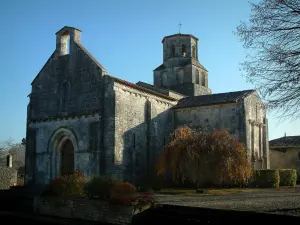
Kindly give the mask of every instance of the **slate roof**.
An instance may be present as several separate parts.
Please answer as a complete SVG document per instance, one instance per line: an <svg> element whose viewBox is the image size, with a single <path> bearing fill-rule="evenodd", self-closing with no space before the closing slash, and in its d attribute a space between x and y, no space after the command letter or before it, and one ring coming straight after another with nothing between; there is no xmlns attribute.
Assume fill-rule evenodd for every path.
<svg viewBox="0 0 300 225"><path fill-rule="evenodd" d="M248 95L256 91L254 90L242 90L244 91L229 92L225 93L221 93L206 95L196 96L184 98L180 100L179 101L177 105L172 108L180 108L197 106L201 106L217 104L226 103L236 102L240 99L244 98Z"/></svg>
<svg viewBox="0 0 300 225"><path fill-rule="evenodd" d="M279 138L269 141L269 147L272 148L277 148L300 147L300 136L286 136Z"/></svg>
<svg viewBox="0 0 300 225"><path fill-rule="evenodd" d="M162 64L155 69L154 70L154 71L164 69L166 68L164 64Z"/></svg>
<svg viewBox="0 0 300 225"><path fill-rule="evenodd" d="M103 75L109 77L114 80L114 81L124 85L141 91L158 96L159 97L165 98L165 99L173 101L177 101L178 100L174 98L164 94L158 92L138 85L121 79L113 76L111 75Z"/></svg>
<svg viewBox="0 0 300 225"><path fill-rule="evenodd" d="M59 34L58 33L66 28L78 30L78 31L82 32L83 31L77 28L68 26L64 26L64 27L60 29L60 30L55 33L55 34Z"/></svg>
<svg viewBox="0 0 300 225"><path fill-rule="evenodd" d="M195 37L195 36L188 34L172 34L174 35L165 36L162 41L163 43L165 39L177 36L190 37L196 39L198 42L198 38Z"/></svg>
<svg viewBox="0 0 300 225"><path fill-rule="evenodd" d="M192 64L199 67L204 70L208 72L208 71L198 60L194 59L192 59Z"/></svg>
<svg viewBox="0 0 300 225"><path fill-rule="evenodd" d="M198 60L191 58L190 60L180 61L178 62L178 66L184 67L191 64L197 66L202 69L208 72L206 68L201 64L200 64ZM160 66L153 70L155 71L164 69L167 67L163 64L160 65Z"/></svg>

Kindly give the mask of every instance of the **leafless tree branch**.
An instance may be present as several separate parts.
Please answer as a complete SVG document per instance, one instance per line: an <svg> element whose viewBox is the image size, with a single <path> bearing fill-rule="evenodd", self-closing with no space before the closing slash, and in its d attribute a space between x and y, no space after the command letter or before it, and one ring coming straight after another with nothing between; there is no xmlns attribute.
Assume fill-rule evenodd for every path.
<svg viewBox="0 0 300 225"><path fill-rule="evenodd" d="M247 51L246 60L240 65L248 82L253 83L258 90L267 105L268 109L273 111L283 120L288 118L293 119L297 118L300 114L300 21L300 1L296 0L262 0L258 3L250 3L251 7L251 15L249 21L240 23L235 32L242 42L244 47Z"/></svg>

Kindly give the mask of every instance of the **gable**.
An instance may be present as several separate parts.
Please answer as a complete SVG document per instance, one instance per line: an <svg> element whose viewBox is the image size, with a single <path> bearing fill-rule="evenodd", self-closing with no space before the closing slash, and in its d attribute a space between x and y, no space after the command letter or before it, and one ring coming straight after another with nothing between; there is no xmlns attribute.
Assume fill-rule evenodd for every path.
<svg viewBox="0 0 300 225"><path fill-rule="evenodd" d="M76 65L76 69L78 69L87 68L91 66L95 67L95 66L103 72L106 72L106 69L89 53L87 49L82 46L81 44L74 41L75 46L77 46L77 50L76 54L67 55L58 57L54 56L56 51L53 52L40 71L33 80L31 84L31 85L35 83L35 82L45 69L50 67L54 67L57 66L52 64L53 60L55 60L60 66L60 67L64 64L65 66L68 57L74 57L77 63ZM57 69L60 69L56 67L56 71L51 71L54 73L58 72ZM80 63L83 59L85 63ZM83 66L79 66L78 63L82 65Z"/></svg>

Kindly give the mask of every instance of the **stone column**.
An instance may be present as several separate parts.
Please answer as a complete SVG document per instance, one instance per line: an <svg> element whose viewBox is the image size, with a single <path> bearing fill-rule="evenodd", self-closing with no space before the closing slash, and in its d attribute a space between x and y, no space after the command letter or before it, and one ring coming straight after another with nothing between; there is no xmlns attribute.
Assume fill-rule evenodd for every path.
<svg viewBox="0 0 300 225"><path fill-rule="evenodd" d="M255 167L255 161L256 161L254 149L254 139L255 141L254 136L255 135L254 128L254 123L255 122L251 121L251 153L252 165L254 169Z"/></svg>
<svg viewBox="0 0 300 225"><path fill-rule="evenodd" d="M261 169L264 169L264 156L263 141L263 134L262 130L263 128L263 124L260 123L258 126L259 130L259 149L260 157L261 165Z"/></svg>
<svg viewBox="0 0 300 225"><path fill-rule="evenodd" d="M264 136L263 140L264 144L263 142L264 148L264 165L266 169L269 169L270 167L269 149L269 145L268 128L268 122L267 118L264 118L264 128L263 135L264 133L263 138Z"/></svg>

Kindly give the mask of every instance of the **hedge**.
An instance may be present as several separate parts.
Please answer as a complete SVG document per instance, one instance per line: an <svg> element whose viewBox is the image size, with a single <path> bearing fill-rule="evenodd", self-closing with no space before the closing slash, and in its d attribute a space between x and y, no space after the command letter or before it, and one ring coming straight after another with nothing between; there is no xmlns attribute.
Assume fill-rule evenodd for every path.
<svg viewBox="0 0 300 225"><path fill-rule="evenodd" d="M296 184L297 178L297 174L296 169L279 169L280 181L280 186L295 186Z"/></svg>
<svg viewBox="0 0 300 225"><path fill-rule="evenodd" d="M277 170L256 170L255 173L255 182L258 187L263 188L278 188L279 186L280 180L279 171Z"/></svg>

